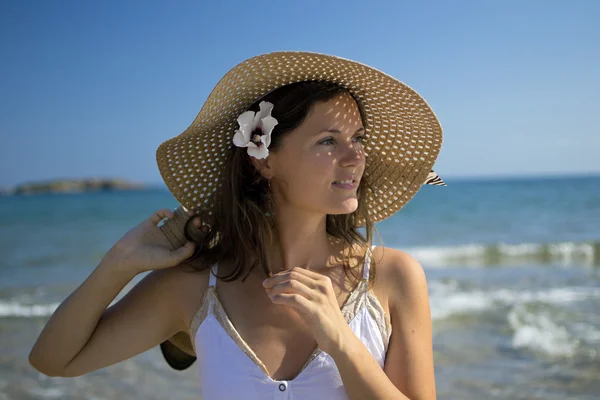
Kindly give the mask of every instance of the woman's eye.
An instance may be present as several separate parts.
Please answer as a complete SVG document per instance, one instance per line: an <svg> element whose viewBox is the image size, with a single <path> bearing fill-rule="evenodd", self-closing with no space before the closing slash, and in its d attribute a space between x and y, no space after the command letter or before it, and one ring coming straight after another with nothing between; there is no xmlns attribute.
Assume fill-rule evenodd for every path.
<svg viewBox="0 0 600 400"><path fill-rule="evenodd" d="M331 137L328 137L319 142L318 144L323 145L331 145L335 144L335 140ZM366 138L364 135L360 135L353 138L353 141L363 144L365 142Z"/></svg>
<svg viewBox="0 0 600 400"><path fill-rule="evenodd" d="M330 138L327 138L319 142L319 144L327 145L332 144L334 144L334 142L333 138L329 137Z"/></svg>

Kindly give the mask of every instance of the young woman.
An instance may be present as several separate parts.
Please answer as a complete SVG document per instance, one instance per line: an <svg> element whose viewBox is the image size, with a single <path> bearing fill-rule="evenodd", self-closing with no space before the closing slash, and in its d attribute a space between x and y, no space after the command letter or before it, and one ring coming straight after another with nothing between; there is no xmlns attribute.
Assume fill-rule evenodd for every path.
<svg viewBox="0 0 600 400"><path fill-rule="evenodd" d="M162 144L157 151L158 166L169 189L190 214L160 210L125 235L110 249L86 281L61 304L45 327L30 354L31 365L50 376L78 376L119 362L160 344L169 365L182 370L197 359L202 399L435 399L430 312L424 270L411 256L396 249L372 246L373 224L398 212L424 183L444 184L431 170L441 146L442 129L432 110L415 91L386 74L359 63L327 55L301 52L277 52L250 58L229 71L216 86L192 125L182 134ZM125 285L137 274L150 271L123 299L108 307Z"/></svg>

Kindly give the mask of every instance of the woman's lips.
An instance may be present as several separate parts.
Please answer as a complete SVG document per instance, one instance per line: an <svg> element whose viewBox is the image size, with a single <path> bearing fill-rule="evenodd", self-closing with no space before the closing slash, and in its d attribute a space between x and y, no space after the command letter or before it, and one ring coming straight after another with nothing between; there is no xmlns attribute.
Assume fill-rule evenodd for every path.
<svg viewBox="0 0 600 400"><path fill-rule="evenodd" d="M345 180L333 181L332 186L337 188L349 190L356 189L357 185L356 181L351 179L349 180Z"/></svg>

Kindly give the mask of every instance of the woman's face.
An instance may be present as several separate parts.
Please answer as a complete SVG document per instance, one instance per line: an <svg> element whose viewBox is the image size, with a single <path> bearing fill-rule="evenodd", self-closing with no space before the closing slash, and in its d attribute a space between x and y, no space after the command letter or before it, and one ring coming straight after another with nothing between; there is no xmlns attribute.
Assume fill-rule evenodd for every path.
<svg viewBox="0 0 600 400"><path fill-rule="evenodd" d="M354 212L358 205L357 190L364 171L365 159L362 142L365 132L357 104L350 94L341 94L328 101L315 103L302 124L283 138L279 147L271 152L268 159L269 168L272 172L272 188L275 192L276 205L291 206L319 214L345 214Z"/></svg>

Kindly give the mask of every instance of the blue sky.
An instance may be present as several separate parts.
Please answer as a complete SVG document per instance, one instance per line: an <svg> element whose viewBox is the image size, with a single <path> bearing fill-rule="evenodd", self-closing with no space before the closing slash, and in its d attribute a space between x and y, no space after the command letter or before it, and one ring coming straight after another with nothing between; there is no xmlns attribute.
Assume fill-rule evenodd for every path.
<svg viewBox="0 0 600 400"><path fill-rule="evenodd" d="M305 50L332 54L369 64L403 81L423 95L439 117L445 132L444 144L435 168L444 177L498 176L600 173L600 2L592 1L324 1L95 1L6 1L0 2L0 187L27 181L76 177L120 177L151 183L162 182L155 163L155 150L161 142L180 133L191 123L216 82L234 65L254 55L277 50Z"/></svg>

